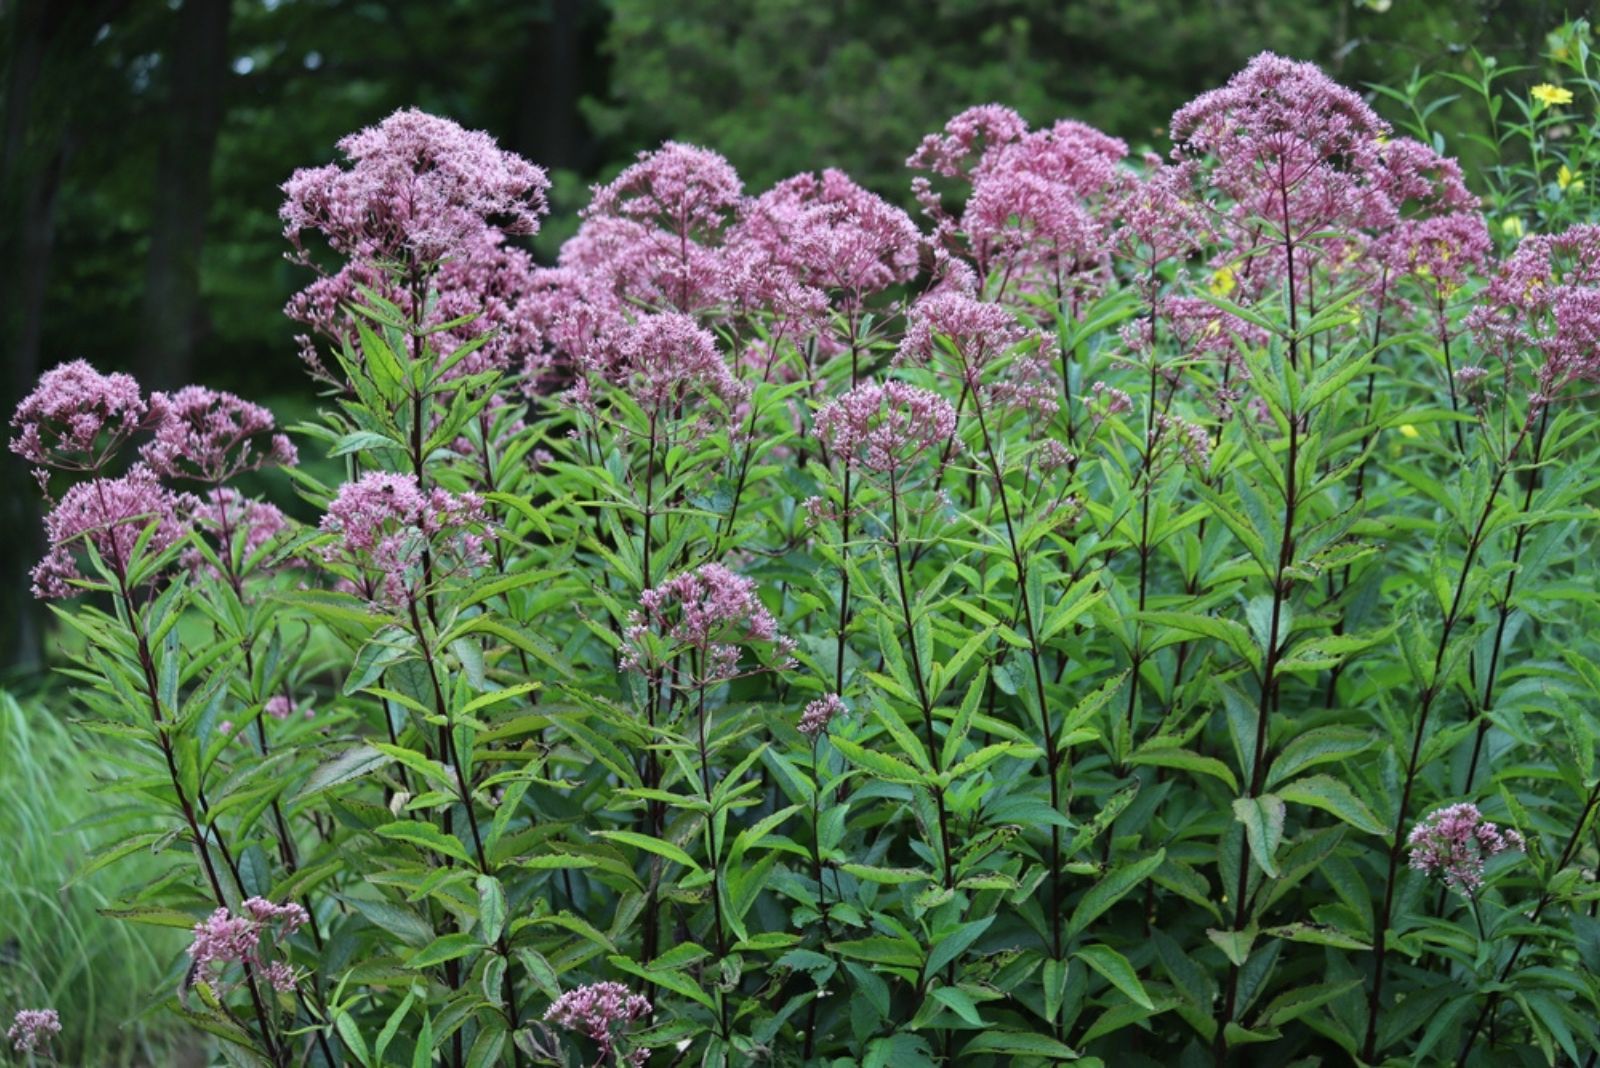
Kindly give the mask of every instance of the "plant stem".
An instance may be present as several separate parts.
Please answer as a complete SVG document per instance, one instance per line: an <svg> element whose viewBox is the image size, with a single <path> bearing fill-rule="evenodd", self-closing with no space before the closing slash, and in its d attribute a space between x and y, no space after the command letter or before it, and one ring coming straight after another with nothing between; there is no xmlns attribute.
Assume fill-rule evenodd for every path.
<svg viewBox="0 0 1600 1068"><path fill-rule="evenodd" d="M1444 688L1443 680L1438 677L1448 650L1450 638L1461 617L1468 579L1486 535L1487 526L1507 474L1531 426L1531 419L1524 419L1522 428L1496 473L1483 507L1470 537L1450 605L1446 612L1435 654L1430 680L1419 696L1419 712L1389 850L1384 893L1375 930L1373 984L1368 997L1368 1024L1363 1046L1363 1061L1372 1062L1376 1052L1386 951L1386 937L1392 918L1399 859L1405 845L1404 827L1409 815L1409 805L1419 766L1421 752L1429 717L1435 701Z"/></svg>
<svg viewBox="0 0 1600 1068"><path fill-rule="evenodd" d="M931 764L936 774L942 773L941 757L934 726L931 699L927 689L915 633L901 544L900 505L896 473L890 470L891 543L895 564L895 574L920 708L925 729ZM939 830L943 885L948 889L954 886L950 838L947 814L942 787L935 785L930 788L936 805Z"/></svg>

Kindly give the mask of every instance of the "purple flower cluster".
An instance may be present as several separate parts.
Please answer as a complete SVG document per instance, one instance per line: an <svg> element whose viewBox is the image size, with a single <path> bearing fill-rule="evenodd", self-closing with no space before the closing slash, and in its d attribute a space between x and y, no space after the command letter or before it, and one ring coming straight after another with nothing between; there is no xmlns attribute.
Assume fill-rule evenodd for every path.
<svg viewBox="0 0 1600 1068"><path fill-rule="evenodd" d="M237 474L267 465L292 466L298 462L297 451L286 435L276 432L273 416L266 408L243 400L233 394L191 384L172 394L157 392L150 396L149 406L155 436L139 450L143 460L159 475L216 484L229 480Z"/></svg>
<svg viewBox="0 0 1600 1068"><path fill-rule="evenodd" d="M624 670L645 671L653 660L646 646L646 633L653 630L682 647L697 651L703 659L698 680L701 684L733 678L738 674L738 645L756 643L773 645L779 658L787 663L795 643L778 633L776 620L759 598L755 581L740 576L723 565L712 563L681 573L640 594L640 609L631 615L625 635L629 643L622 660Z"/></svg>
<svg viewBox="0 0 1600 1068"><path fill-rule="evenodd" d="M1536 405L1546 404L1570 383L1600 381L1600 224L1583 224L1554 235L1531 235L1523 240L1468 316L1468 324L1484 347L1507 362L1507 374L1517 354L1531 350L1543 356L1537 371Z"/></svg>
<svg viewBox="0 0 1600 1068"><path fill-rule="evenodd" d="M157 554L171 546L189 531L188 514L195 502L192 497L175 493L164 486L149 468L139 464L120 478L98 478L72 486L44 521L50 552L31 572L34 596L43 599L61 599L76 595L71 583L84 577L78 568L77 554L89 544L118 574L125 574L138 541L147 529L154 527L144 551Z"/></svg>
<svg viewBox="0 0 1600 1068"><path fill-rule="evenodd" d="M267 961L261 949L262 933L270 934L275 941L286 939L310 920L304 907L292 902L278 905L257 896L243 901L240 913L234 914L222 906L193 928L194 939L187 951L196 973L209 969L218 971L230 964L247 964L259 970L276 991L288 992L296 988L293 968L284 961Z"/></svg>
<svg viewBox="0 0 1600 1068"><path fill-rule="evenodd" d="M954 408L938 393L893 380L881 383L863 382L817 411L814 422L819 435L846 465L897 477L915 464L927 451L945 446L955 433L957 418Z"/></svg>
<svg viewBox="0 0 1600 1068"><path fill-rule="evenodd" d="M61 1032L62 1026L56 1009L26 1009L17 1011L6 1035L7 1039L12 1042L14 1053L33 1053L45 1048L53 1037Z"/></svg>
<svg viewBox="0 0 1600 1068"><path fill-rule="evenodd" d="M145 426L148 409L136 380L123 373L103 374L81 359L57 366L42 375L34 390L21 400L11 420L18 435L9 442L11 451L37 466L76 471L99 471L118 448Z"/></svg>
<svg viewBox="0 0 1600 1068"><path fill-rule="evenodd" d="M452 121L409 109L396 112L378 124L342 139L338 146L349 164L297 170L283 186L286 199L280 212L286 236L302 260L307 257L300 238L307 229L321 232L335 253L372 265L410 265L426 269L470 249L489 226L508 234L535 234L549 184L543 170L500 148L488 134L465 130Z"/></svg>
<svg viewBox="0 0 1600 1068"><path fill-rule="evenodd" d="M1526 842L1515 829L1502 830L1494 823L1484 820L1478 808L1471 803L1461 803L1435 811L1414 827L1406 841L1410 851L1410 865L1413 869L1442 877L1446 885L1468 896L1473 895L1482 887L1485 861L1489 858L1508 851L1524 851Z"/></svg>
<svg viewBox="0 0 1600 1068"><path fill-rule="evenodd" d="M1223 87L1200 95L1173 115L1171 127L1175 158L1194 166L1197 177L1232 203L1232 222L1241 229L1265 227L1281 242L1326 229L1379 225L1393 218L1397 206L1377 189L1375 179L1383 165L1382 145L1390 129L1356 93L1337 84L1314 65L1262 53Z"/></svg>
<svg viewBox="0 0 1600 1068"><path fill-rule="evenodd" d="M466 239L450 258L441 263L431 279L432 299L419 311L414 293L390 272L356 259L335 273L318 279L290 299L284 314L309 326L336 345L356 341L358 316L350 309L367 301L363 290L374 292L396 307L406 320L416 320L440 358L448 359L460 347L483 339L480 345L451 368L451 378L486 370L520 370L532 358L535 371L543 370L539 270L527 252L506 243L502 231L486 227Z"/></svg>
<svg viewBox="0 0 1600 1068"><path fill-rule="evenodd" d="M839 170L830 169L817 176L803 173L781 182L749 203L738 226L729 234L729 247L750 279L743 288L746 303L762 306L805 308L826 306L827 294L836 292L847 306L856 307L866 297L909 280L917 271L921 238L913 221L902 211L864 189ZM795 293L791 285L817 294L809 300Z"/></svg>
<svg viewBox="0 0 1600 1068"><path fill-rule="evenodd" d="M246 563L257 553L278 539L288 527L288 520L274 504L246 497L230 487L216 487L207 492L206 496L192 505L191 518L195 529L213 540L226 567L234 577L241 574ZM193 570L210 569L199 552L191 550L183 555L183 564ZM240 550L237 560L233 555L236 543Z"/></svg>
<svg viewBox="0 0 1600 1068"><path fill-rule="evenodd" d="M1057 410L1058 400L1052 369L1050 341L1039 331L1023 325L1009 306L981 300L952 288L943 288L919 300L910 310L906 330L895 357L899 362L933 366L936 370L953 361L950 371L966 389L979 394L986 405L991 402L1013 410L1050 414Z"/></svg>
<svg viewBox="0 0 1600 1068"><path fill-rule="evenodd" d="M635 402L657 417L668 417L697 402L716 401L726 410L743 397L744 388L717 349L715 337L690 316L676 312L645 313L607 333L604 343L591 348L581 365L625 389Z"/></svg>
<svg viewBox="0 0 1600 1068"><path fill-rule="evenodd" d="M614 982L602 982L576 988L558 997L545 1013L544 1020L585 1035L599 1046L601 1063L614 1054L619 1033L633 1022L647 1017L652 1011L651 1003L643 996L634 994L624 985ZM648 1050L637 1050L627 1058L627 1064L643 1065L648 1057Z"/></svg>
<svg viewBox="0 0 1600 1068"><path fill-rule="evenodd" d="M812 701L807 704L797 725L798 732L813 737L826 731L833 719L847 713L847 708L838 694L829 693L820 698Z"/></svg>
<svg viewBox="0 0 1600 1068"><path fill-rule="evenodd" d="M709 150L669 141L653 152L644 152L609 184L596 187L582 227L562 253L561 265L585 267L600 287L625 303L694 313L727 299L730 291L730 273L723 249L724 236L743 206L742 182L724 157Z"/></svg>
<svg viewBox="0 0 1600 1068"><path fill-rule="evenodd" d="M487 520L481 500L473 494L455 495L437 487L424 493L412 475L372 471L358 480L343 485L321 521L321 530L335 536L320 549L324 561L351 569L356 578L351 586L368 600L392 608L404 608L423 596L428 582L487 563L483 527Z"/></svg>

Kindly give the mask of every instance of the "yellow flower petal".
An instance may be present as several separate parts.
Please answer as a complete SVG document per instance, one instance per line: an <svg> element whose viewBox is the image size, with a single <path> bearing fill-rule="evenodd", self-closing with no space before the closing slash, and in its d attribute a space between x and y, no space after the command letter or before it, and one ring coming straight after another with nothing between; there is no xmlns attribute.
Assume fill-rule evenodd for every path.
<svg viewBox="0 0 1600 1068"><path fill-rule="evenodd" d="M1548 107L1570 104L1573 100L1573 95L1570 90L1548 83L1543 83L1532 87L1530 94L1535 100Z"/></svg>

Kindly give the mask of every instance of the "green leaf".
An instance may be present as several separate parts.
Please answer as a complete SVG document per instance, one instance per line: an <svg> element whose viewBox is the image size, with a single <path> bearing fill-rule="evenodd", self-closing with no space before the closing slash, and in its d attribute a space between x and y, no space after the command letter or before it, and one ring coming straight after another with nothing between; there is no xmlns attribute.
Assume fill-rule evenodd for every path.
<svg viewBox="0 0 1600 1068"><path fill-rule="evenodd" d="M1209 929L1205 932L1209 938L1224 954L1232 963L1242 968L1248 959L1256 934L1253 928L1242 930L1227 930Z"/></svg>
<svg viewBox="0 0 1600 1068"><path fill-rule="evenodd" d="M981 1054L998 1054L1031 1057L1044 1057L1057 1060L1077 1060L1079 1055L1070 1047L1050 1037L1030 1032L1017 1032L990 1029L980 1033L963 1047L961 1056L966 1057Z"/></svg>
<svg viewBox="0 0 1600 1068"><path fill-rule="evenodd" d="M407 968L420 969L431 967L447 961L456 959L482 948L482 944L474 935L458 932L440 936L429 945L412 956L407 962Z"/></svg>
<svg viewBox="0 0 1600 1068"><path fill-rule="evenodd" d="M1231 769L1220 760L1184 749L1167 746L1148 745L1128 759L1128 764L1142 766L1147 765L1191 771L1216 778L1227 784L1231 790L1238 791L1237 779Z"/></svg>
<svg viewBox="0 0 1600 1068"><path fill-rule="evenodd" d="M863 747L850 739L840 736L832 736L830 740L832 745L852 763L875 776L886 781L914 785L927 785L927 777L916 769L891 755Z"/></svg>
<svg viewBox="0 0 1600 1068"><path fill-rule="evenodd" d="M1275 878L1280 874L1275 861L1275 852L1282 839L1286 810L1282 799L1272 794L1264 794L1255 798L1236 798L1232 804L1235 820L1244 825L1250 849L1258 864L1268 876Z"/></svg>
<svg viewBox="0 0 1600 1068"><path fill-rule="evenodd" d="M1124 956L1111 947L1100 944L1081 947L1072 955L1082 960L1124 994L1145 1009L1152 1010L1156 1007L1144 989L1134 969Z"/></svg>
<svg viewBox="0 0 1600 1068"><path fill-rule="evenodd" d="M1388 831L1367 806L1342 782L1327 775L1321 774L1302 778L1275 791L1284 801L1306 805L1324 810L1358 829L1374 835L1384 835Z"/></svg>
<svg viewBox="0 0 1600 1068"><path fill-rule="evenodd" d="M425 945L434 938L435 932L427 920L409 908L388 902L350 896L340 896L339 900L359 914L373 925L394 935L404 942L417 946Z"/></svg>
<svg viewBox="0 0 1600 1068"><path fill-rule="evenodd" d="M1166 857L1164 847L1151 856L1112 871L1093 886L1080 900L1069 921L1067 937L1076 937L1092 922L1143 881L1161 865Z"/></svg>
<svg viewBox="0 0 1600 1068"><path fill-rule="evenodd" d="M415 637L398 627L386 626L365 643L359 652L343 690L344 695L356 694L378 679L388 667L413 655L416 645Z"/></svg>
<svg viewBox="0 0 1600 1068"><path fill-rule="evenodd" d="M1266 781L1268 788L1310 766L1344 759L1364 751L1376 743L1378 735L1373 731L1357 727L1336 725L1316 728L1298 734L1290 740L1272 762Z"/></svg>
<svg viewBox="0 0 1600 1068"><path fill-rule="evenodd" d="M988 1027L988 1022L984 1020L971 996L959 988L946 986L937 988L932 991L932 997L952 1010L964 1021L976 1027Z"/></svg>
<svg viewBox="0 0 1600 1068"><path fill-rule="evenodd" d="M882 935L876 935L849 941L828 943L827 948L837 955L876 964L913 968L919 968L923 960L920 949L915 943L908 940Z"/></svg>
<svg viewBox="0 0 1600 1068"><path fill-rule="evenodd" d="M480 874L475 882L479 900L479 917L480 937L485 944L492 944L499 938L504 926L507 914L505 897L500 882L492 876L485 874Z"/></svg>
<svg viewBox="0 0 1600 1068"><path fill-rule="evenodd" d="M996 920L996 913L985 917L962 924L936 941L930 950L925 969L925 975L931 976L966 951Z"/></svg>
<svg viewBox="0 0 1600 1068"><path fill-rule="evenodd" d="M403 820L376 828L374 833L384 838L406 842L461 861L471 863L466 849L459 839L431 824L413 820Z"/></svg>
<svg viewBox="0 0 1600 1068"><path fill-rule="evenodd" d="M697 862L686 852L676 845L651 836L629 831L596 831L595 836L611 840L660 856L697 872L701 870Z"/></svg>
<svg viewBox="0 0 1600 1068"><path fill-rule="evenodd" d="M393 762L394 758L366 744L361 744L348 749L318 766L311 774L303 788L295 796L289 804L296 804L319 793L368 774Z"/></svg>

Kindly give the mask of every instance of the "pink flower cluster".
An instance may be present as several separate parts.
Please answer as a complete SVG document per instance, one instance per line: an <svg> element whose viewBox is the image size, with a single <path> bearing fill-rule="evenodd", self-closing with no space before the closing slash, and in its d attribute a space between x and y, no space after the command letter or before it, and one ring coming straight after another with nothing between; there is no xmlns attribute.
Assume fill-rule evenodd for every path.
<svg viewBox="0 0 1600 1068"><path fill-rule="evenodd" d="M847 708L838 694L828 693L822 697L812 701L807 704L797 725L798 732L811 737L825 732L833 719L847 713Z"/></svg>
<svg viewBox="0 0 1600 1068"><path fill-rule="evenodd" d="M638 404L657 417L669 417L698 402L715 401L727 409L743 397L745 390L717 349L715 337L690 316L676 312L644 313L610 331L603 344L595 346L582 363L589 369L598 372L601 377L623 387Z"/></svg>
<svg viewBox="0 0 1600 1068"><path fill-rule="evenodd" d="M295 988L295 972L285 961L267 961L261 949L262 934L269 933L276 942L287 938L310 920L304 907L292 901L279 906L258 896L244 900L240 913L236 915L223 906L193 928L194 940L187 950L196 973L212 967L218 971L230 964L248 965L259 970L276 991L289 992Z"/></svg>
<svg viewBox="0 0 1600 1068"><path fill-rule="evenodd" d="M170 547L189 531L188 514L195 504L194 498L169 491L148 467L139 464L120 478L98 478L72 486L43 521L50 551L31 573L34 596L43 599L61 599L76 595L71 583L84 577L77 565L77 555L88 544L118 573L125 573L136 545L147 528L154 528L144 551L156 554Z"/></svg>
<svg viewBox="0 0 1600 1068"><path fill-rule="evenodd" d="M942 133L929 135L907 162L910 167L967 182L972 187L959 217L949 215L930 180L920 176L913 181L913 192L935 225L934 243L941 248L969 256L981 277L997 277L999 296L1018 297L1041 291L1058 300L1072 294L1075 300L1095 291L1108 275L1110 207L1133 179L1120 165L1128 150L1123 142L1077 121L1059 121L1050 128L1030 131L1025 121L1011 109L992 104L966 110L949 121Z"/></svg>
<svg viewBox="0 0 1600 1068"><path fill-rule="evenodd" d="M343 138L338 145L349 164L297 170L283 186L286 199L280 213L285 225L284 234L304 260L301 234L308 229L322 233L335 253L370 264L405 264L427 269L470 248L488 226L509 234L535 234L549 184L543 170L500 148L488 134L466 130L449 120L409 109L396 112L377 125Z"/></svg>
<svg viewBox="0 0 1600 1068"><path fill-rule="evenodd" d="M653 152L644 152L610 183L596 187L582 227L562 253L561 265L585 268L605 290L624 303L694 313L724 301L730 293L730 272L722 249L725 233L743 207L742 182L726 159L710 150L669 141Z"/></svg>
<svg viewBox="0 0 1600 1068"><path fill-rule="evenodd" d="M53 1037L61 1032L62 1026L56 1009L19 1009L7 1033L6 1038L12 1042L14 1053L33 1053L45 1048Z"/></svg>
<svg viewBox="0 0 1600 1068"><path fill-rule="evenodd" d="M280 509L271 503L246 497L230 487L220 486L208 491L205 498L193 504L191 514L194 527L213 541L226 568L235 578L242 573L247 562L281 535L287 529L288 521ZM213 571L197 550L187 550L181 560L191 571L204 569L209 575ZM240 551L235 559L235 547Z"/></svg>
<svg viewBox="0 0 1600 1068"><path fill-rule="evenodd" d="M881 383L864 382L818 410L815 417L816 430L832 451L848 466L862 466L871 471L899 476L931 449L944 447L955 433L957 420L955 409L939 394L894 380Z"/></svg>
<svg viewBox="0 0 1600 1068"><path fill-rule="evenodd" d="M646 646L646 634L653 629L683 647L698 651L702 658L699 680L701 684L733 678L738 674L738 644L770 643L786 666L794 646L793 640L778 634L776 620L758 597L756 583L731 571L723 565L712 563L681 573L640 594L640 609L632 614L625 635L629 642L621 663L625 670L644 671L653 660Z"/></svg>
<svg viewBox="0 0 1600 1068"><path fill-rule="evenodd" d="M301 706L286 694L276 694L267 700L264 706L265 713L279 720L286 720L300 710ZM314 709L307 704L303 709L303 714L306 719L314 718Z"/></svg>
<svg viewBox="0 0 1600 1068"><path fill-rule="evenodd" d="M539 292L540 271L526 251L508 244L500 230L486 227L470 237L437 269L431 280L432 298L419 315L413 292L387 271L358 260L349 262L336 273L317 279L292 298L284 310L289 318L308 325L337 345L357 341L356 315L349 309L368 300L362 290L370 290L395 306L406 320L416 319L440 359L447 359L462 346L482 339L481 345L451 367L451 378L487 370L519 370L532 357L535 371L543 369Z"/></svg>
<svg viewBox="0 0 1600 1068"><path fill-rule="evenodd" d="M123 373L104 375L82 359L57 366L43 374L34 390L21 400L11 420L19 434L10 441L10 450L35 465L78 471L98 471L120 446L144 427L148 410L136 380Z"/></svg>
<svg viewBox="0 0 1600 1068"><path fill-rule="evenodd" d="M286 435L276 432L273 416L266 408L243 400L233 394L191 384L172 394L153 392L149 405L155 436L139 450L144 461L159 475L216 484L266 465L292 466L298 462L297 451Z"/></svg>
<svg viewBox="0 0 1600 1068"><path fill-rule="evenodd" d="M474 494L455 495L437 487L424 493L412 475L372 471L356 481L344 484L321 521L321 530L335 536L320 549L324 561L352 568L358 578L353 587L370 601L392 608L404 608L422 596L428 582L487 563L483 528L487 520L481 500ZM426 575L425 560L433 573Z"/></svg>
<svg viewBox="0 0 1600 1068"><path fill-rule="evenodd" d="M984 301L952 288L943 288L919 300L909 312L906 330L895 357L898 362L929 365L941 370L941 364L954 364L947 369L969 390L980 394L984 405L995 403L1012 410L1050 415L1058 408L1057 391L1053 376L1050 341L1039 331L1022 325L1013 309L999 303Z"/></svg>
<svg viewBox="0 0 1600 1068"><path fill-rule="evenodd" d="M633 1022L647 1017L653 1010L647 998L634 994L625 985L614 982L602 982L576 988L558 997L545 1013L544 1020L583 1034L599 1045L601 1063L614 1054L619 1031L623 1031ZM648 1050L637 1050L627 1058L627 1063L638 1066L647 1062Z"/></svg>
<svg viewBox="0 0 1600 1068"><path fill-rule="evenodd" d="M836 292L847 306L857 306L866 297L911 279L918 269L921 237L913 221L902 211L859 186L843 172L829 168L820 175L800 174L781 182L749 203L741 223L730 233L729 244L750 277L745 299L753 304L802 307L826 306L827 294ZM798 296L784 286L794 285L816 292L812 301Z"/></svg>
<svg viewBox="0 0 1600 1068"><path fill-rule="evenodd" d="M1410 850L1410 868L1441 877L1447 885L1471 897L1482 886L1485 862L1489 858L1508 851L1524 851L1525 841L1515 829L1501 830L1495 823L1484 820L1476 805L1461 803L1435 811L1416 825L1408 837L1407 843Z"/></svg>
<svg viewBox="0 0 1600 1068"><path fill-rule="evenodd" d="M1375 187L1383 165L1382 145L1390 129L1356 93L1337 84L1316 67L1263 52L1221 88L1204 93L1174 113L1171 126L1175 158L1192 164L1204 183L1231 201L1235 225L1268 227L1278 243L1329 228L1381 225L1395 217L1397 205Z"/></svg>
<svg viewBox="0 0 1600 1068"><path fill-rule="evenodd" d="M1507 362L1508 369L1518 353L1534 350L1544 357L1537 371L1538 389L1534 399L1537 404L1549 403L1565 386L1578 381L1600 381L1600 224L1582 224L1555 235L1530 235L1519 244L1468 316L1468 324L1484 347Z"/></svg>

